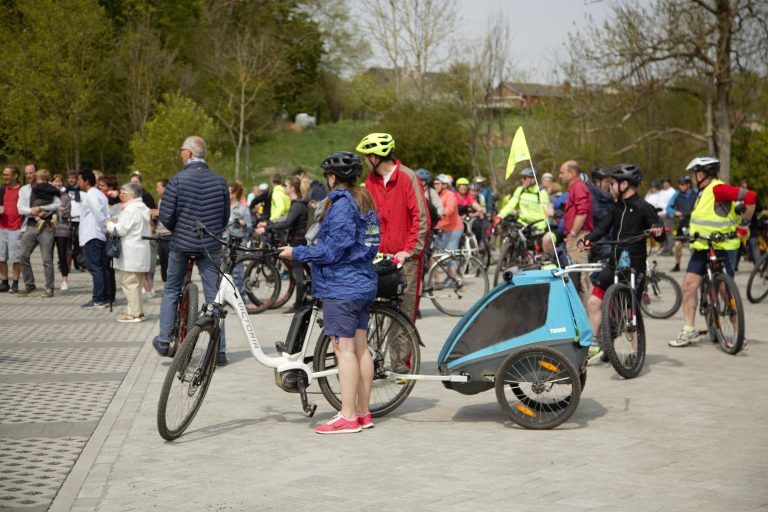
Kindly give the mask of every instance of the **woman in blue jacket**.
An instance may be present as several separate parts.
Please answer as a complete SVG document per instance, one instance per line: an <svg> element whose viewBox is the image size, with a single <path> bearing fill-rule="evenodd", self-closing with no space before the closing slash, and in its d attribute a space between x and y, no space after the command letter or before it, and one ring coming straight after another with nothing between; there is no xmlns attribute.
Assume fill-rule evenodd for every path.
<svg viewBox="0 0 768 512"><path fill-rule="evenodd" d="M346 152L336 152L327 157L321 165L327 181L330 193L324 202L316 246L283 247L279 257L312 264L312 296L323 300L324 333L334 339L333 347L338 363L342 405L341 412L326 424L315 427L315 431L322 434L359 432L373 426L369 405L374 366L367 345L367 332L371 306L376 296L378 278L372 264L380 242L379 223L372 197L364 188L355 185L362 173L362 161L357 154Z"/></svg>

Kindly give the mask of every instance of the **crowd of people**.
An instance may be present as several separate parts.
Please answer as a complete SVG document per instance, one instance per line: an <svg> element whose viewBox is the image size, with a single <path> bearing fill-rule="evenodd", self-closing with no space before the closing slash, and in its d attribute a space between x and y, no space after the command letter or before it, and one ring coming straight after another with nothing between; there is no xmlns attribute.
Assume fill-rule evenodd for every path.
<svg viewBox="0 0 768 512"><path fill-rule="evenodd" d="M520 185L504 197L497 196L484 177L454 179L444 172L436 175L425 169L412 170L395 157L395 140L387 133L370 133L350 152L335 152L323 161L324 184L300 170L285 178L277 173L246 196L241 182L228 183L207 165L205 140L189 136L179 148L183 170L154 184L158 203L143 186L140 172L131 173L130 182L120 185L117 178L88 170L53 176L31 163L25 166L23 186L20 168L10 165L3 169L4 184L0 190L0 291L28 295L37 289L30 258L38 246L46 279L41 298L55 295L54 247L57 253L62 290L68 290L70 267L92 275L91 297L83 309L112 307L118 281L127 300L126 312L116 319L121 322L143 322L142 300L154 295L154 272L159 262L164 288L160 311L159 333L152 342L158 353L166 355L189 256L194 254L206 302L213 303L218 287L221 247L214 238L198 238L195 227L200 220L218 237L234 236L244 239L281 233L282 257L288 264L297 286L295 301L285 313L293 314L304 302L304 265L311 265L312 296L323 299L325 333L333 337L341 385L342 411L327 424L316 427L319 433L355 432L373 425L367 406L373 368L365 343L370 306L376 295L376 276L371 263L377 253L387 254L402 265L407 284L400 309L416 323L425 253L434 230L436 248L456 250L466 225L471 225L478 240L490 235L492 225L509 216L543 231L542 254L570 263L587 263L592 248L595 257L610 260L612 255L594 244L602 240L630 237L648 231L663 245L662 254L675 255L674 271L680 271L683 244L672 239L673 231L689 228L705 235L716 231L735 232L745 239L759 201L748 180L737 188L718 180L719 161L706 157L693 159L675 188L667 177L652 185L643 199L638 192L644 175L640 168L631 164L593 168L589 177L575 160L567 160L559 167L559 184L549 172L538 177L530 166L519 172ZM683 346L695 340L694 320L696 293L706 262L706 251L694 242L683 283L685 324L671 346ZM595 331L600 327L600 304L613 276L609 268L592 276L582 273L578 286ZM640 280L645 272L647 249L644 239L630 246L630 258ZM741 243L733 238L715 246L727 257L727 271L733 275ZM245 296L243 267L238 266L233 275L240 294ZM756 241L748 240L746 252L756 264L760 256ZM226 342L222 333L217 365L227 365ZM394 355L395 373L407 364L407 354ZM364 166L371 170L361 183ZM735 204L744 203L744 211L737 211Z"/></svg>

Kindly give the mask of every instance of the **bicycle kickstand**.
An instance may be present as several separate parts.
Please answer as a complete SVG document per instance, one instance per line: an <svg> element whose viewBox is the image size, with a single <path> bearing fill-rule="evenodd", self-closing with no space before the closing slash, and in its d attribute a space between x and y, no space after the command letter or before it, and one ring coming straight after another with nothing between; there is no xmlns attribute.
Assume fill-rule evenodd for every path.
<svg viewBox="0 0 768 512"><path fill-rule="evenodd" d="M306 379L303 377L299 377L297 380L297 385L300 395L303 409L304 413L307 417L312 417L317 409L317 404L310 404L308 400L306 388Z"/></svg>

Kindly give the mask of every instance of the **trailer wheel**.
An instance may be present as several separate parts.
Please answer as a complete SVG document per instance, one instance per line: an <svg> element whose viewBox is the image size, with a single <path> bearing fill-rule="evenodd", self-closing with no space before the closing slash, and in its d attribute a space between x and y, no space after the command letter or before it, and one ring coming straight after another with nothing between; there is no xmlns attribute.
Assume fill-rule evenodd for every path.
<svg viewBox="0 0 768 512"><path fill-rule="evenodd" d="M572 363L558 351L545 347L532 347L513 352L501 365L495 379L496 396L502 411L514 422L527 429L550 429L558 426L567 420L577 408L581 392L580 375Z"/></svg>

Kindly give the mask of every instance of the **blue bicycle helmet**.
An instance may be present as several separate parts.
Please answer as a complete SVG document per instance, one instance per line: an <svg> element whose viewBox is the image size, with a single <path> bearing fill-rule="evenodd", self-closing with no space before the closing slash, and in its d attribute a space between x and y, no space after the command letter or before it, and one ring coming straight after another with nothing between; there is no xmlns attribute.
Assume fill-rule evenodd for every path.
<svg viewBox="0 0 768 512"><path fill-rule="evenodd" d="M431 173L427 170L423 168L420 168L415 171L416 176L422 181L426 181L427 182L431 181L432 177Z"/></svg>

